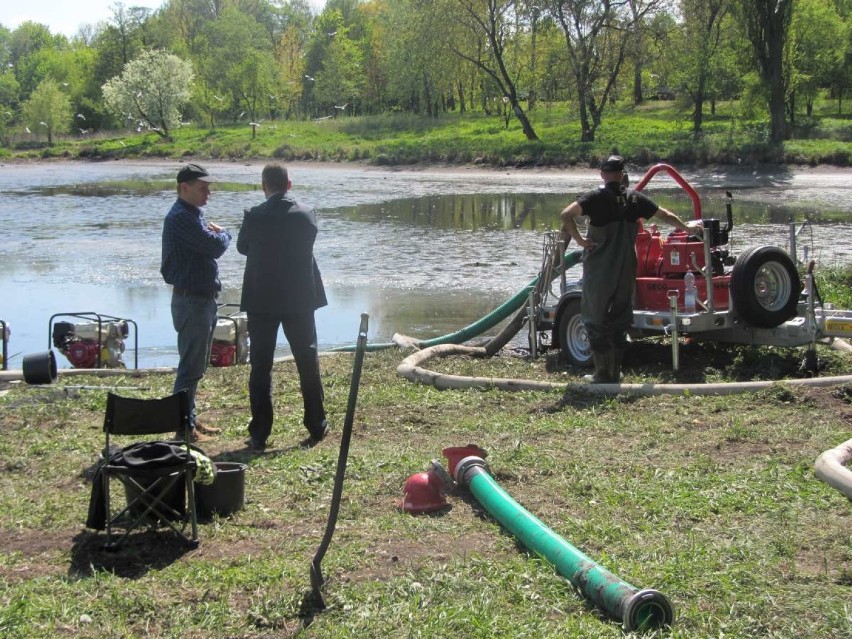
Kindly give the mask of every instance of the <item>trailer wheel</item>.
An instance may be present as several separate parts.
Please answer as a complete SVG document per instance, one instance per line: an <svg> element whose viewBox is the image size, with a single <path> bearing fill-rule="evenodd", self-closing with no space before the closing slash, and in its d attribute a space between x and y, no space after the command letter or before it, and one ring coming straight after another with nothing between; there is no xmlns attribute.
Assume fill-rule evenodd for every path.
<svg viewBox="0 0 852 639"><path fill-rule="evenodd" d="M734 265L731 276L731 295L736 313L751 326L769 328L776 327L796 315L798 300L801 290L799 277L792 259L781 249L769 246L751 247L740 255Z"/></svg>
<svg viewBox="0 0 852 639"><path fill-rule="evenodd" d="M560 349L564 357L573 365L581 367L590 367L592 362L591 349L580 311L580 298L568 301L560 317L558 328Z"/></svg>

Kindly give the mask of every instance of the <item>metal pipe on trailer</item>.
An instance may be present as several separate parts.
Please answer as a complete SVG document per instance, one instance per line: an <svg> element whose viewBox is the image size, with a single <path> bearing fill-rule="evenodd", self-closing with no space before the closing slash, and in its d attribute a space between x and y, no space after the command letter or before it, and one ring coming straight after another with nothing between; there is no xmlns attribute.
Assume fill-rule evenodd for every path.
<svg viewBox="0 0 852 639"><path fill-rule="evenodd" d="M670 290L668 294L670 309L670 319L669 330L672 341L672 367L674 372L679 371L679 344L678 321L677 305L678 301L678 290Z"/></svg>
<svg viewBox="0 0 852 639"><path fill-rule="evenodd" d="M669 600L660 592L650 589L639 590L602 567L559 536L508 495L491 476L483 459L476 456L469 456L459 461L455 469L455 478L459 485L467 487L485 509L529 549L545 558L587 598L614 618L620 620L626 632L642 631L672 624L674 610Z"/></svg>

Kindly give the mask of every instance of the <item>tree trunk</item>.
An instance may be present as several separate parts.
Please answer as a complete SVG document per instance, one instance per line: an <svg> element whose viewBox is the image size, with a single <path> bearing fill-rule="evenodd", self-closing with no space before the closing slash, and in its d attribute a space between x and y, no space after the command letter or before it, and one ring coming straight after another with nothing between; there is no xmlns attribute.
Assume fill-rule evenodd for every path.
<svg viewBox="0 0 852 639"><path fill-rule="evenodd" d="M696 141L702 136L703 116L703 104L705 97L706 73L703 68L698 74L696 90L693 95L694 110L693 113L693 137Z"/></svg>
<svg viewBox="0 0 852 639"><path fill-rule="evenodd" d="M796 94L794 90L790 95L789 100L789 123L791 127L795 126L795 120L796 98Z"/></svg>
<svg viewBox="0 0 852 639"><path fill-rule="evenodd" d="M703 92L698 91L695 95L694 100L693 123L693 137L696 141L702 137L703 113L703 100L704 102Z"/></svg>
<svg viewBox="0 0 852 639"><path fill-rule="evenodd" d="M775 144L781 144L786 138L785 98L784 91L784 85L780 78L776 81L772 81L770 88L770 121L771 141ZM780 68L780 60L778 65Z"/></svg>
<svg viewBox="0 0 852 639"><path fill-rule="evenodd" d="M515 99L513 110L515 115L521 124L523 132L527 140L539 140L526 114L520 106L516 97Z"/></svg>
<svg viewBox="0 0 852 639"><path fill-rule="evenodd" d="M594 129L591 125L586 104L585 94L582 89L578 88L579 108L580 112L581 132L581 142L593 142L595 133Z"/></svg>
<svg viewBox="0 0 852 639"><path fill-rule="evenodd" d="M637 58L637 60L634 65L634 82L633 93L634 105L642 104L644 100L643 96L642 77L642 67Z"/></svg>

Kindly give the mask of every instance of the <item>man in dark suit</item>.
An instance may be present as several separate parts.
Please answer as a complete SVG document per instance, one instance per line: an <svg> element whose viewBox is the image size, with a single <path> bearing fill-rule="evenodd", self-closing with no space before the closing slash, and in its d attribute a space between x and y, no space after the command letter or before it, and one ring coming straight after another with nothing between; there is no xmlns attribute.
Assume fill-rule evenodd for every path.
<svg viewBox="0 0 852 639"><path fill-rule="evenodd" d="M248 427L250 436L247 445L258 453L264 450L273 425L273 408L271 392L271 375L279 324L283 329L297 366L304 405L303 422L309 433L304 445L313 446L329 433L324 406L324 394L321 382L314 311L327 304L323 283L313 253L314 242L318 231L314 212L287 196L291 183L286 169L278 164L268 164L262 171L262 187L267 201L245 212L243 223L238 235L237 246L239 253L247 256L242 289L241 309L247 313L249 335L251 342L249 391L252 417Z"/></svg>

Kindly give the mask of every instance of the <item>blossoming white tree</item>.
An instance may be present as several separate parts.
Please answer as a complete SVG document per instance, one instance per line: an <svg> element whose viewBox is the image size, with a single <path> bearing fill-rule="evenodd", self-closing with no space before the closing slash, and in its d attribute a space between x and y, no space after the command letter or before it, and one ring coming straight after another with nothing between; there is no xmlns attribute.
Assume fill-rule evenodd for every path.
<svg viewBox="0 0 852 639"><path fill-rule="evenodd" d="M126 64L121 74L103 84L102 90L107 107L120 118L131 118L137 122L137 128L151 129L164 138L169 138L170 132L180 124L180 109L189 101L194 74L191 64L172 54L160 51L146 51L137 58Z"/></svg>

